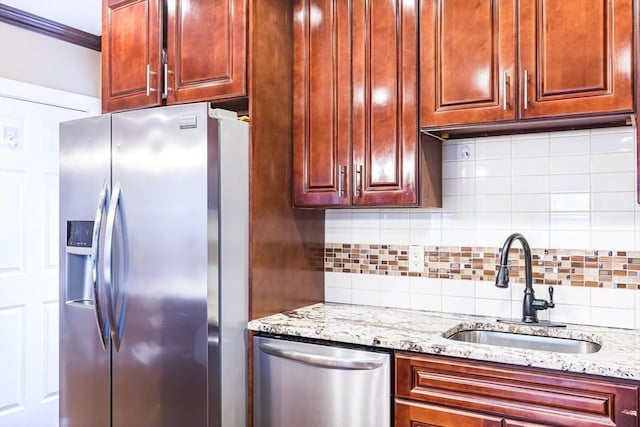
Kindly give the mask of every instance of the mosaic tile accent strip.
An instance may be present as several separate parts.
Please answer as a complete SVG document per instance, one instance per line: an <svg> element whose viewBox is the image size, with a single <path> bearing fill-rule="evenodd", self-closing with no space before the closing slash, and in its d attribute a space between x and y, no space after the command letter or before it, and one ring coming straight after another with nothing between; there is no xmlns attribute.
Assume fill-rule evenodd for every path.
<svg viewBox="0 0 640 427"><path fill-rule="evenodd" d="M331 244L327 243L324 250L324 270L328 272L337 272L361 274L370 274L464 280L494 281L502 249L493 247L458 247L426 246L424 257L424 273L409 272L408 245ZM640 252L604 250L545 249L531 248L533 284L631 289L640 289ZM524 283L525 262L523 249L518 248L510 248L509 271L510 279L518 283Z"/></svg>

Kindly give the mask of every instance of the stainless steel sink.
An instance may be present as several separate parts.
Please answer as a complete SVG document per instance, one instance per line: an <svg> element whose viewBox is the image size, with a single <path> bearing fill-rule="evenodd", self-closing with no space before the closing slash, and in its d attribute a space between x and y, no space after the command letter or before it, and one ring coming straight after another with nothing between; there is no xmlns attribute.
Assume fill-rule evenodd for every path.
<svg viewBox="0 0 640 427"><path fill-rule="evenodd" d="M548 351L566 353L586 354L600 351L601 345L595 342L566 338L530 335L498 331L478 330L464 330L455 333L445 338L453 340L471 343L484 344L517 348Z"/></svg>

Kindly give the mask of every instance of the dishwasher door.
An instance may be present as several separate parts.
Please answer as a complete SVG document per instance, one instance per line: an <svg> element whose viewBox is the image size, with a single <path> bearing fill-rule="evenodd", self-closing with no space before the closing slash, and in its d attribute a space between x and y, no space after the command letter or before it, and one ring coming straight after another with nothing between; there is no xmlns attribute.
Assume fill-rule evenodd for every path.
<svg viewBox="0 0 640 427"><path fill-rule="evenodd" d="M262 337L254 337L254 398L253 409L254 427L389 427L391 423L391 413L390 354Z"/></svg>

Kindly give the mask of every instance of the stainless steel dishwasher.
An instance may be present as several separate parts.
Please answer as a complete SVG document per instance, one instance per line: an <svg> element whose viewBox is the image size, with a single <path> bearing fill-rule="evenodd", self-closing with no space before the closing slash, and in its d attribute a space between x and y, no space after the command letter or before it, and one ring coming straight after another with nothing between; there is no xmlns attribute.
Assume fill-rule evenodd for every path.
<svg viewBox="0 0 640 427"><path fill-rule="evenodd" d="M312 343L256 336L254 340L254 400L253 409L254 427L389 427L391 423L391 365L389 353L377 352Z"/></svg>

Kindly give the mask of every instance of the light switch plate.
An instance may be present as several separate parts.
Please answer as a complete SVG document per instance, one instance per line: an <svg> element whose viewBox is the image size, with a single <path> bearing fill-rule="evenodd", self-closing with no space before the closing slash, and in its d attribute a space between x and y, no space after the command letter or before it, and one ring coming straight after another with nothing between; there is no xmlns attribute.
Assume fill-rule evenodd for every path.
<svg viewBox="0 0 640 427"><path fill-rule="evenodd" d="M409 247L409 272L424 273L424 247L419 245L413 245Z"/></svg>

